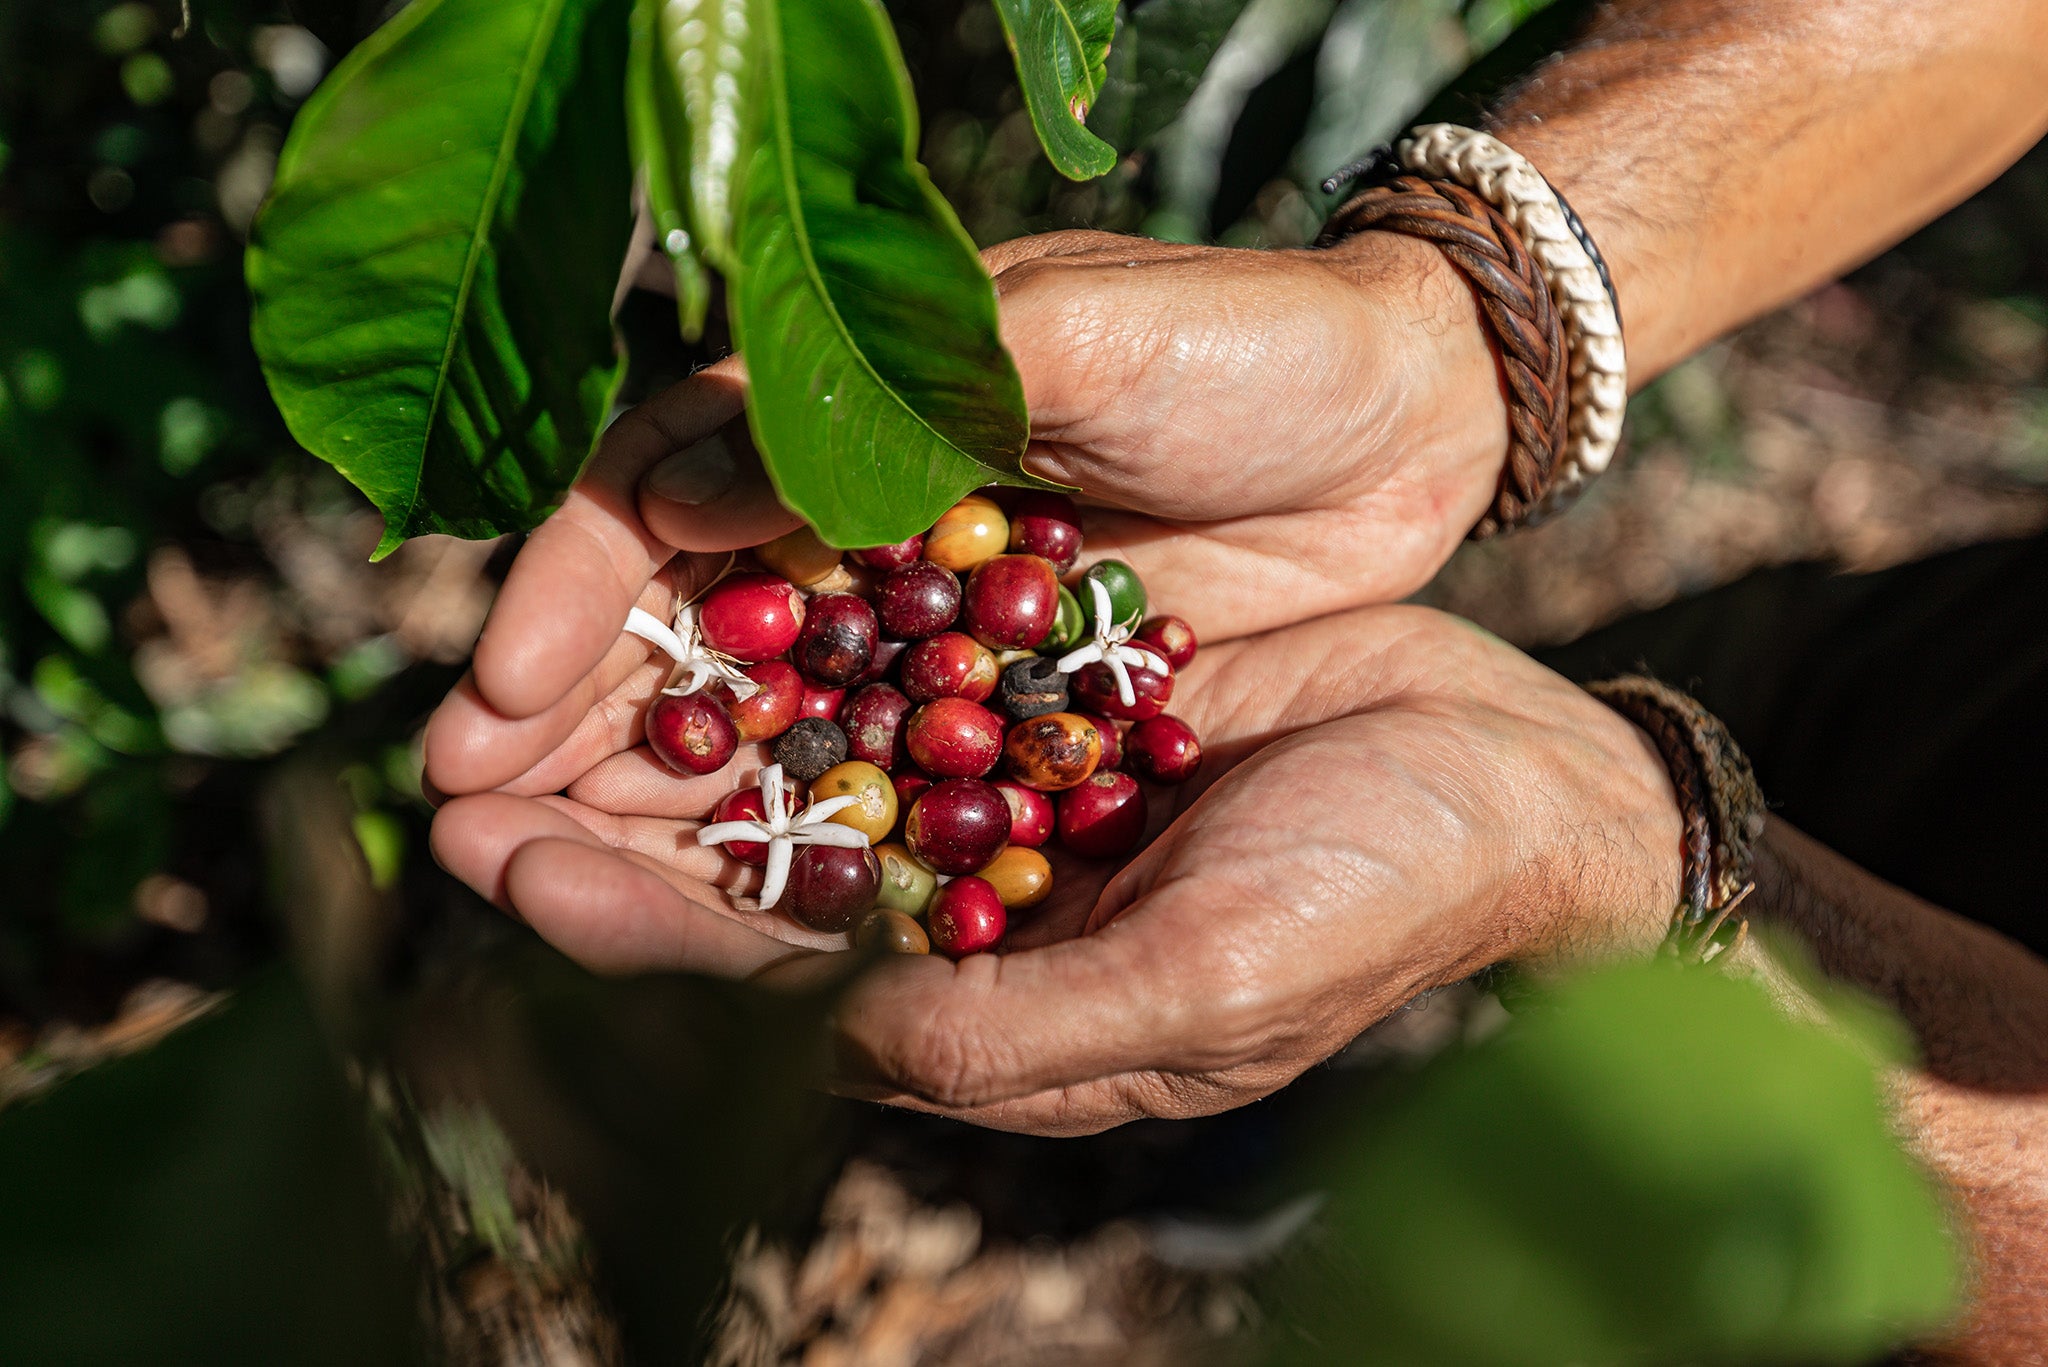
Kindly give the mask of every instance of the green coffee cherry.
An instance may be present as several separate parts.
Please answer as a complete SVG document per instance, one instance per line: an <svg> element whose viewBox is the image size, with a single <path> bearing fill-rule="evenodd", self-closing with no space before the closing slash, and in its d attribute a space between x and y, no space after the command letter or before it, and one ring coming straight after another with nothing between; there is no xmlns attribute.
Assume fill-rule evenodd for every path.
<svg viewBox="0 0 2048 1367"><path fill-rule="evenodd" d="M1074 649L1088 639L1090 632L1088 620L1074 594L1062 584L1058 590L1057 610L1053 627L1038 648L1039 653L1047 655L1060 655Z"/></svg>
<svg viewBox="0 0 2048 1367"><path fill-rule="evenodd" d="M874 847L881 864L881 876L877 899L878 906L899 911L914 917L924 914L938 886L935 874L900 844L890 843Z"/></svg>
<svg viewBox="0 0 2048 1367"><path fill-rule="evenodd" d="M1091 566L1084 576L1084 585L1080 596L1084 606L1092 596L1085 587L1085 580L1097 580L1103 583L1109 594L1113 615L1113 624L1135 626L1145 616L1147 605L1146 591L1136 572L1126 563L1116 560L1103 560ZM1089 625L1092 630L1092 608Z"/></svg>

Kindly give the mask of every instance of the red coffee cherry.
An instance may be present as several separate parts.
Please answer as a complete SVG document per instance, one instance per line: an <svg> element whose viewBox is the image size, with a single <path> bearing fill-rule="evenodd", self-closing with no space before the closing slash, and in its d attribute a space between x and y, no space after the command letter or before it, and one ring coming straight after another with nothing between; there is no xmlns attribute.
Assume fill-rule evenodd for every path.
<svg viewBox="0 0 2048 1367"><path fill-rule="evenodd" d="M812 718L834 722L843 708L847 689L820 685L806 678L804 682L804 691L799 710L799 719Z"/></svg>
<svg viewBox="0 0 2048 1367"><path fill-rule="evenodd" d="M855 688L890 678L897 665L912 643L884 638L878 640L869 667L848 686Z"/></svg>
<svg viewBox="0 0 2048 1367"><path fill-rule="evenodd" d="M1081 514L1071 499L1061 494L1035 491L1022 494L1016 499L1009 519L1010 529L1009 550L1040 557L1050 562L1057 573L1064 574L1074 566L1082 549Z"/></svg>
<svg viewBox="0 0 2048 1367"><path fill-rule="evenodd" d="M1007 926L1007 911L996 889L984 879L964 875L939 888L926 915L932 947L954 959L993 949L1000 942Z"/></svg>
<svg viewBox="0 0 2048 1367"><path fill-rule="evenodd" d="M1122 767L1126 756L1126 744L1125 729L1130 723L1122 723L1097 715L1083 714L1096 723L1102 737L1102 755L1097 765L1097 772L1107 772Z"/></svg>
<svg viewBox="0 0 2048 1367"><path fill-rule="evenodd" d="M973 638L957 632L945 632L913 645L903 656L899 672L904 692L921 703L944 697L959 697L979 703L993 696L1000 674L994 655Z"/></svg>
<svg viewBox="0 0 2048 1367"><path fill-rule="evenodd" d="M651 749L677 771L697 775L713 773L725 766L733 757L740 739L732 718L717 700L703 692L687 695L661 694L650 708L646 720L646 736Z"/></svg>
<svg viewBox="0 0 2048 1367"><path fill-rule="evenodd" d="M1052 836L1055 818L1053 801L1046 794L1027 787L1011 779L996 780L994 785L1010 805L1012 818L1009 839L1010 844L1032 848L1040 847Z"/></svg>
<svg viewBox="0 0 2048 1367"><path fill-rule="evenodd" d="M930 777L907 767L891 774L891 779L897 795L899 811L906 816L914 803L935 782Z"/></svg>
<svg viewBox="0 0 2048 1367"><path fill-rule="evenodd" d="M765 819L765 805L758 784L731 792L714 807L711 819L713 823L733 821L759 821ZM740 841L734 840L721 843L724 852L740 862L757 867L764 866L770 849L765 842Z"/></svg>
<svg viewBox="0 0 2048 1367"><path fill-rule="evenodd" d="M730 686L721 680L708 690L728 711L742 742L765 741L779 735L799 718L805 685L798 671L785 660L769 660L746 667L742 672L760 688L743 701L738 700Z"/></svg>
<svg viewBox="0 0 2048 1367"><path fill-rule="evenodd" d="M941 778L979 778L993 768L1002 752L1004 737L1001 720L986 708L963 698L945 697L927 703L910 716L904 737L911 758L925 771Z"/></svg>
<svg viewBox="0 0 2048 1367"><path fill-rule="evenodd" d="M949 779L934 784L914 801L904 827L905 843L915 856L938 874L968 874L985 866L1005 845L1012 822L1009 804L994 786L977 779Z"/></svg>
<svg viewBox="0 0 2048 1367"><path fill-rule="evenodd" d="M972 637L993 649L1034 648L1044 641L1053 626L1058 607L1058 578L1051 563L1036 555L998 555L975 568L966 585L960 623Z"/></svg>
<svg viewBox="0 0 2048 1367"><path fill-rule="evenodd" d="M887 683L874 683L863 687L847 701L841 717L841 726L848 736L848 755L889 771L902 766L908 758L903 722L916 705L902 691Z"/></svg>
<svg viewBox="0 0 2048 1367"><path fill-rule="evenodd" d="M925 537L920 533L904 541L889 545L852 550L849 554L855 562L868 568L884 572L903 568L921 560Z"/></svg>
<svg viewBox="0 0 2048 1367"><path fill-rule="evenodd" d="M865 600L852 593L820 593L809 600L804 621L792 649L792 659L807 678L829 686L843 686L861 675L871 664L878 637L878 625L875 611Z"/></svg>
<svg viewBox="0 0 2048 1367"><path fill-rule="evenodd" d="M865 913L874 907L880 885L880 861L871 848L805 844L795 851L782 903L799 923L826 934L851 930Z"/></svg>
<svg viewBox="0 0 2048 1367"><path fill-rule="evenodd" d="M920 641L950 628L958 616L963 598L959 578L950 570L928 561L920 561L889 573L876 588L876 605L883 632L892 638Z"/></svg>
<svg viewBox="0 0 2048 1367"><path fill-rule="evenodd" d="M1150 649L1164 658L1176 673L1186 667L1196 656L1198 643L1192 627L1182 618L1171 615L1159 615L1146 619L1134 638L1135 644Z"/></svg>
<svg viewBox="0 0 2048 1367"><path fill-rule="evenodd" d="M1200 766L1202 750L1198 736L1186 723L1172 716L1163 715L1134 723L1125 739L1128 769L1140 777L1160 784L1178 784L1192 777Z"/></svg>
<svg viewBox="0 0 2048 1367"><path fill-rule="evenodd" d="M731 575L711 588L697 607L697 620L704 643L711 648L743 662L762 662L787 652L796 641L807 616L804 597L789 580L766 572Z"/></svg>
<svg viewBox="0 0 2048 1367"><path fill-rule="evenodd" d="M1123 703L1114 676L1107 665L1098 662L1086 665L1071 677L1072 698L1087 711L1117 720L1140 720L1159 715L1173 695L1173 677L1170 671L1164 674L1142 667L1127 668L1134 694L1134 702L1128 706Z"/></svg>
<svg viewBox="0 0 2048 1367"><path fill-rule="evenodd" d="M1125 773L1097 773L1080 785L1059 795L1056 804L1056 830L1062 844L1072 852L1087 857L1116 857L1129 853L1142 837L1146 822L1146 802L1137 781Z"/></svg>
<svg viewBox="0 0 2048 1367"><path fill-rule="evenodd" d="M1102 735L1096 724L1085 717L1069 712L1054 712L1020 722L1010 728L1004 743L1004 754L1010 775L1026 787L1042 791L1060 791L1080 785L1097 769L1102 753Z"/></svg>

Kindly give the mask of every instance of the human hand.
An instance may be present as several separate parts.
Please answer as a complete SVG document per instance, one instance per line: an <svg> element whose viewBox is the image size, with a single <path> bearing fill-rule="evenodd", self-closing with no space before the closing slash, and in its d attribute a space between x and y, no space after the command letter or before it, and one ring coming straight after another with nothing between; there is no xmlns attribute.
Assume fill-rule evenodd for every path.
<svg viewBox="0 0 2048 1367"><path fill-rule="evenodd" d="M1090 552L1124 557L1209 643L1412 591L1434 573L1492 497L1505 445L1505 416L1493 367L1467 290L1433 249L1408 239L1368 233L1327 251L1268 252L1187 246L1077 231L1023 239L990 250L1006 340L1018 361L1033 419L1030 468L1088 491ZM445 793L479 792L506 782L567 737L645 653L617 633L629 607L668 602L667 587L649 585L677 547L709 554L761 543L796 525L775 499L745 431L742 370L731 361L699 373L618 420L559 511L533 534L515 562L477 648L475 668L429 731L428 778Z"/></svg>
<svg viewBox="0 0 2048 1367"><path fill-rule="evenodd" d="M1187 672L1175 705L1209 740L1202 780L1170 794L1153 816L1165 831L1123 870L1075 860L1059 870L1055 898L1012 935L1006 955L884 961L855 984L836 1017L851 1091L1006 1128L1071 1134L1146 1115L1182 1116L1222 1110L1274 1091L1416 994L1501 960L1545 957L1617 940L1654 944L1677 890L1678 815L1662 766L1644 736L1601 704L1473 626L1423 609L1379 607L1208 649ZM450 804L436 821L436 852L460 875L515 907L564 950L606 969L683 968L798 982L835 966L789 943L827 944L774 917L729 912L705 882L739 873L693 843L687 819L732 786L730 777L679 782L639 750L612 749L557 799L487 794ZM584 752L551 762L584 763L601 747L593 733Z"/></svg>

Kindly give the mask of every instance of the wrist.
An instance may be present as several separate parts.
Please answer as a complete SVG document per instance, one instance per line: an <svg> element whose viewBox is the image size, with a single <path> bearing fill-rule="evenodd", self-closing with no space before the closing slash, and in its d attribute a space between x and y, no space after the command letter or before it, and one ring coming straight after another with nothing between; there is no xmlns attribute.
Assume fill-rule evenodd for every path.
<svg viewBox="0 0 2048 1367"><path fill-rule="evenodd" d="M1444 557L1457 547L1494 497L1510 438L1504 374L1471 286L1438 248L1416 237L1366 230L1310 253L1342 283L1345 297L1358 312L1356 335L1384 339L1389 343L1386 366L1372 374L1385 391L1375 396L1385 411L1386 431L1395 434L1401 460L1392 470L1376 471L1371 496L1376 503L1398 502L1416 526L1439 527L1445 534Z"/></svg>

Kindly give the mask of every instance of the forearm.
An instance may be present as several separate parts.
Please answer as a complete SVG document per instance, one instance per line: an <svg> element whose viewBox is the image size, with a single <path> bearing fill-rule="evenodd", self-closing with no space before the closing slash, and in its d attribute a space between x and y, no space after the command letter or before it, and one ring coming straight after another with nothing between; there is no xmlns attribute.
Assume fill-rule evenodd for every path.
<svg viewBox="0 0 2048 1367"><path fill-rule="evenodd" d="M1487 126L1528 158L1570 199L1611 265L1621 303L1633 382L1639 385L1720 334L1869 258L1992 179L2048 130L2048 0L1623 0L1603 7L1579 43L1537 69L1499 104Z"/></svg>
<svg viewBox="0 0 2048 1367"><path fill-rule="evenodd" d="M1759 847L1756 891L1749 903L1760 928L1787 933L1805 946L1828 976L1874 995L1899 1012L1920 1043L1922 1066L1895 1078L1895 1102L1909 1139L1967 1214L1973 1235L1974 1295L1970 1322L1958 1341L1936 1354L1938 1360L1989 1364L2027 1362L2048 1338L2048 964L2007 939L1888 885L1787 826L1773 820Z"/></svg>

